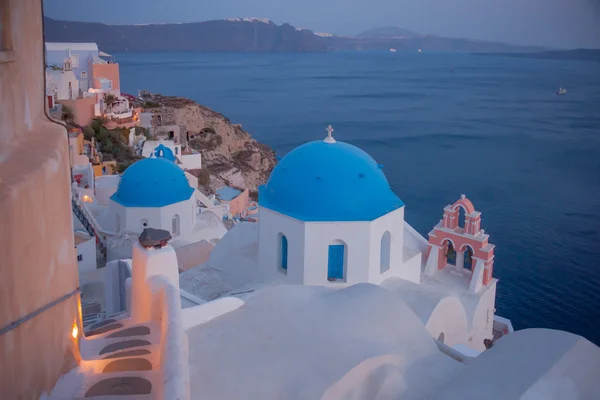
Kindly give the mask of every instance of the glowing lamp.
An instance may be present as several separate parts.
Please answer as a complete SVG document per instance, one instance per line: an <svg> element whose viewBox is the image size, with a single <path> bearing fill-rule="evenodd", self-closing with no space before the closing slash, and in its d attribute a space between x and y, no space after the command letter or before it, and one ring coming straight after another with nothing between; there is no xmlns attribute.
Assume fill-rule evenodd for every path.
<svg viewBox="0 0 600 400"><path fill-rule="evenodd" d="M88 195L84 195L83 198L83 202L89 203L93 203L93 199L89 196Z"/></svg>
<svg viewBox="0 0 600 400"><path fill-rule="evenodd" d="M72 335L73 339L76 339L78 335L78 328L76 324L73 324L71 335Z"/></svg>

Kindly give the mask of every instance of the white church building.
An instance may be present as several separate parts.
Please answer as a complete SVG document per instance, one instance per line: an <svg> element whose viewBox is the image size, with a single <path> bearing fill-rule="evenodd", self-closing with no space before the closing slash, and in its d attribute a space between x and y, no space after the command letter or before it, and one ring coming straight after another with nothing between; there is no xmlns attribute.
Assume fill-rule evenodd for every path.
<svg viewBox="0 0 600 400"><path fill-rule="evenodd" d="M232 293L253 291L261 287L284 284L323 286L335 290L361 283L380 285L405 301L421 319L432 336L450 346L480 352L486 348L484 342L512 330L510 322L494 315L496 280L491 277L494 246L488 243L488 236L479 228L480 215L464 195L445 211L457 220L461 211L477 221L468 231L456 224L437 226L426 240L404 220L405 204L391 189L380 164L365 152L355 146L335 140L330 126L325 140L309 142L291 151L276 166L265 185L259 189L259 223L235 227L218 244L205 265L181 275L181 285L196 296L208 300ZM209 287L200 285L196 275L222 281L217 292Z"/></svg>
<svg viewBox="0 0 600 400"><path fill-rule="evenodd" d="M329 138L324 141L314 141L298 147L284 157L273 171L269 180L260 190L259 259L265 275L276 270L285 275L284 282L293 284L320 285L331 283L353 284L366 282L378 284L389 277L399 277L416 283L420 281L421 255L404 247L404 204L391 190L382 169L367 153L354 146ZM292 185L288 182L304 182Z"/></svg>
<svg viewBox="0 0 600 400"><path fill-rule="evenodd" d="M116 191L110 198L111 202L110 206L113 211L117 221L116 226L118 231L124 230L130 232L141 233L145 228L150 227L167 230L175 237L192 231L196 221L196 204L194 192L182 170L173 162L165 158L156 157L141 160L129 167L122 176Z"/></svg>
<svg viewBox="0 0 600 400"><path fill-rule="evenodd" d="M81 192L76 200L80 208L96 231L100 242L106 242L109 260L131 257L131 241L121 243L124 236L131 238L141 234L144 229L149 228L166 230L173 236L172 245L177 248L204 242L211 246L228 232L222 221L223 208L197 190L197 178L181 169L174 161L172 153L166 147L155 155L141 160L128 167L122 175L106 175L95 178L94 192ZM78 218L74 218L75 228L81 228ZM124 252L120 252L121 246Z"/></svg>

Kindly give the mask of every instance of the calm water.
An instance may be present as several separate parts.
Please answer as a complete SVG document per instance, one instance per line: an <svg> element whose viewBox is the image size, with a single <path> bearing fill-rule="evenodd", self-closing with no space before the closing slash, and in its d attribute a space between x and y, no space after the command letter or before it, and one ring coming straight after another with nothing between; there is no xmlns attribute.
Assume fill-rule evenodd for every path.
<svg viewBox="0 0 600 400"><path fill-rule="evenodd" d="M600 264L600 67L598 63L474 56L458 54L355 53L317 54L120 54L122 90L136 95L138 89L191 98L222 113L276 150L280 156L306 141L324 138L326 125L333 124L336 138L360 146L382 164L393 189L406 204L406 219L424 235L441 219L442 208L465 193L482 213L482 225L496 246L495 276L499 279L497 313L511 319L516 328L545 327L569 330L600 344ZM560 85L569 89L566 96L554 95Z"/></svg>

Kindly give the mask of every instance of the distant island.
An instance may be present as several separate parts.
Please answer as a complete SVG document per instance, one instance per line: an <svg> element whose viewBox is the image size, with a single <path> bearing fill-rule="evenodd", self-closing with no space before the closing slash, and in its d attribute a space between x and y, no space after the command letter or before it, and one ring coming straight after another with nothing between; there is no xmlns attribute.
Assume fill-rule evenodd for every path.
<svg viewBox="0 0 600 400"><path fill-rule="evenodd" d="M591 61L600 62L600 49L576 49L574 50L548 51L529 53L482 53L479 55L491 55L502 56L521 57L545 59L573 60L582 61Z"/></svg>
<svg viewBox="0 0 600 400"><path fill-rule="evenodd" d="M511 45L500 43L458 38L449 38L432 35L423 35L396 27L378 28L364 32L356 36L341 36L298 28L286 23L278 25L265 18L234 18L193 23L130 25L111 25L96 23L55 20L45 17L45 40L51 42L94 42L105 51L112 52L179 51L216 52L322 52L342 50L372 50L387 51L392 48L398 51L453 51L477 53L528 53L547 50L539 47Z"/></svg>

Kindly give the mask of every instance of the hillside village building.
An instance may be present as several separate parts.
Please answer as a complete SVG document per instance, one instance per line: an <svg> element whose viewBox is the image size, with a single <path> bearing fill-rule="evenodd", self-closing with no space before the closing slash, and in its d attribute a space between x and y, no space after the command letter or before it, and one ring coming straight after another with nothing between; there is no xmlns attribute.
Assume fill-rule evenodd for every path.
<svg viewBox="0 0 600 400"><path fill-rule="evenodd" d="M47 118L44 94L42 8L39 0L20 0L3 9L0 54L0 205L0 277L0 392L4 398L63 399L336 399L531 400L596 399L600 395L600 348L577 334L546 329L527 329L511 333L510 322L495 317L494 247L481 227L480 214L465 196L445 208L441 220L425 240L404 221L404 204L390 189L380 166L362 150L332 138L305 144L286 155L259 194L259 223L239 223L218 241L205 264L180 274L176 249L178 235L173 236L173 213L188 212L191 200L207 201L185 185L186 173L164 157L145 158L122 175L98 177L92 197L71 186L68 136L65 127ZM89 242L84 232L74 231L72 211L95 233L100 229L94 214L97 201L125 209L125 221L114 225L117 230L137 218L146 218L159 229L144 228L131 244L131 259L110 261L103 269L81 264L82 274L78 276L79 245ZM105 307L104 319L90 325L83 316ZM372 191L372 202L363 199L362 187ZM303 194L294 185L322 190ZM465 212L465 223L459 223L461 210ZM184 289L191 284L197 296ZM302 208L294 195L307 202Z"/></svg>
<svg viewBox="0 0 600 400"><path fill-rule="evenodd" d="M76 123L82 126L89 125L93 118L102 116L113 120L116 126L127 125L128 127L137 125L137 114L127 98L121 95L119 66L111 55L99 51L97 43L67 43L45 42L47 79L48 83L46 93L49 109L53 109L58 102L68 106L73 110ZM114 95L114 101L110 104L106 104L105 95Z"/></svg>

